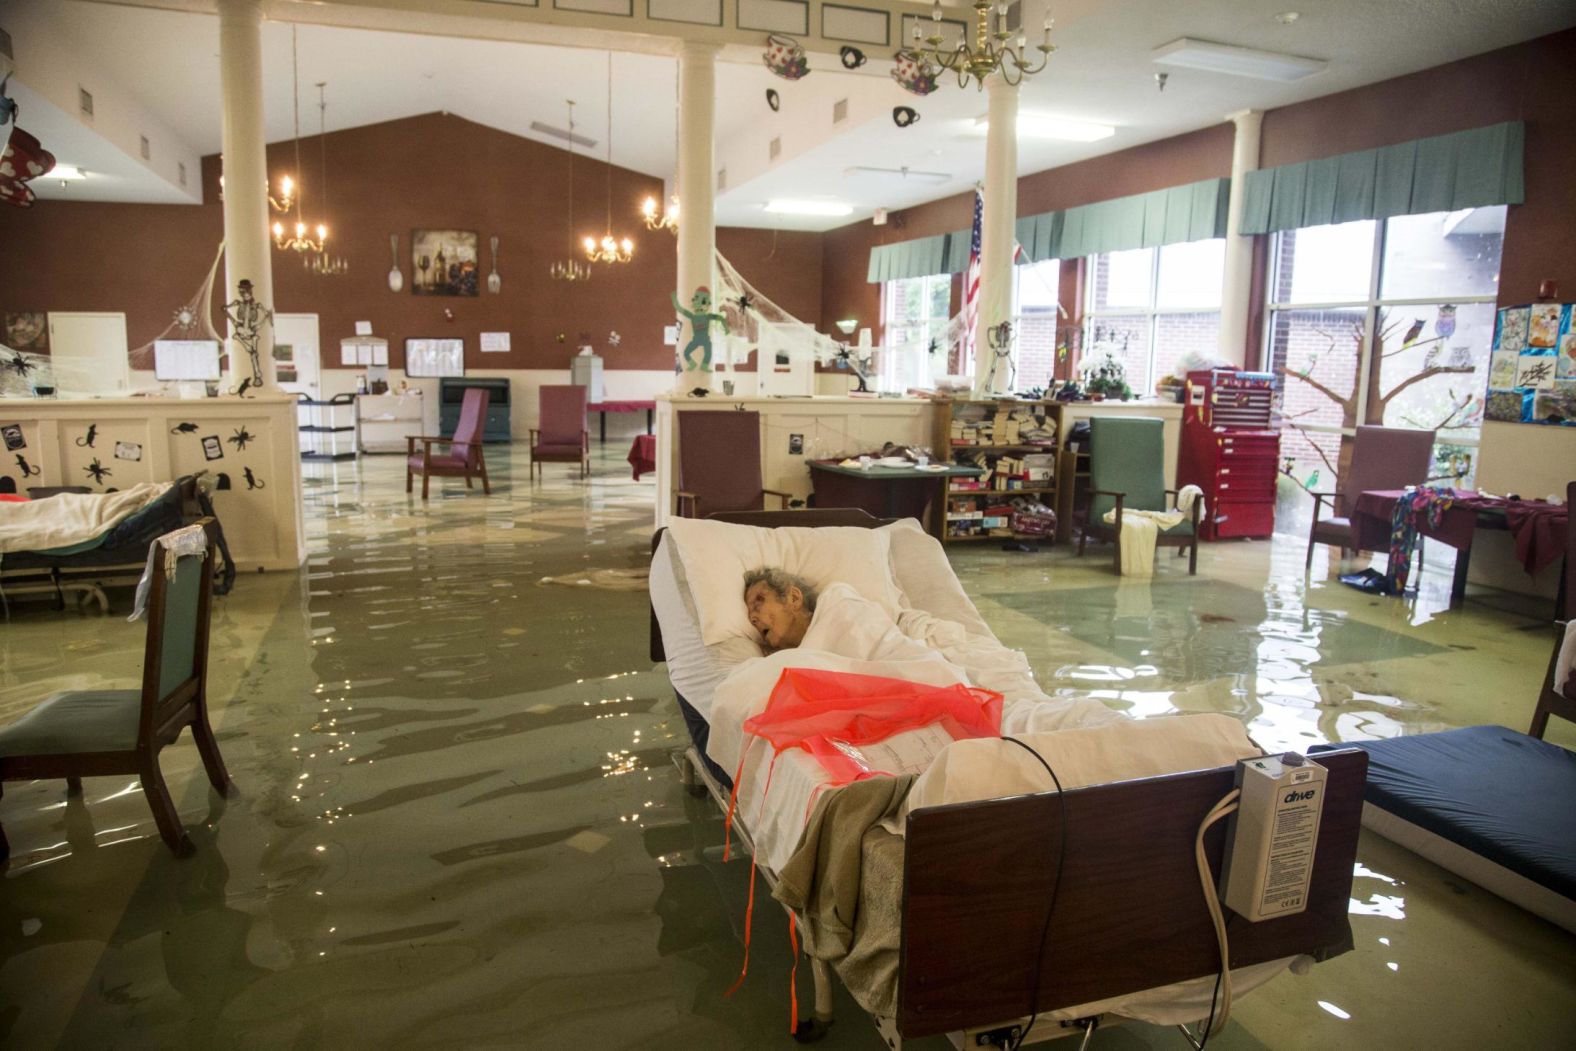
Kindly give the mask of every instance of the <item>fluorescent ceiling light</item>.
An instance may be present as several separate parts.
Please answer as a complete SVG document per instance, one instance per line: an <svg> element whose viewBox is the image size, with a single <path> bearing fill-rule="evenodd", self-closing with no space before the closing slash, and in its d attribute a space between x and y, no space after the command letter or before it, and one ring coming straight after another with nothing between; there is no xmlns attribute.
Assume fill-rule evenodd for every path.
<svg viewBox="0 0 1576 1051"><path fill-rule="evenodd" d="M934 185L941 185L952 181L953 176L945 172L925 171L906 168L889 168L869 166L855 166L844 169L844 178L888 182L892 181Z"/></svg>
<svg viewBox="0 0 1576 1051"><path fill-rule="evenodd" d="M41 177L45 179L72 180L80 180L86 178L86 173L82 171L75 165L57 163L46 175Z"/></svg>
<svg viewBox="0 0 1576 1051"><path fill-rule="evenodd" d="M768 202L764 207L765 212L790 215L839 217L850 215L853 210L852 206L838 201L818 200L775 199Z"/></svg>
<svg viewBox="0 0 1576 1051"><path fill-rule="evenodd" d="M1019 138L1037 138L1081 142L1099 141L1113 136L1116 130L1113 126L1074 120L1033 113L1020 113L1017 118L1016 129ZM975 132L980 133L988 132L989 118L981 116L975 120Z"/></svg>
<svg viewBox="0 0 1576 1051"><path fill-rule="evenodd" d="M1156 64L1283 82L1293 82L1324 70L1329 63L1323 60L1199 40L1184 37L1155 49L1151 58Z"/></svg>

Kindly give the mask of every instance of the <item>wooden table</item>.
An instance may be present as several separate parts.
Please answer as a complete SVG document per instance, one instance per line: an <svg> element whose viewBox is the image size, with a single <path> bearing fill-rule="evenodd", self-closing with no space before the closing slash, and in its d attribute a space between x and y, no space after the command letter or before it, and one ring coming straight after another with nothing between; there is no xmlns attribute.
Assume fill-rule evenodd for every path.
<svg viewBox="0 0 1576 1051"><path fill-rule="evenodd" d="M616 413L646 411L646 432L649 436L653 431L653 415L656 405L655 400L619 400L588 403L587 412L596 412L599 416L599 441L604 445L606 440L606 414Z"/></svg>
<svg viewBox="0 0 1576 1051"><path fill-rule="evenodd" d="M819 508L844 507L860 508L879 518L916 518L934 535L940 535L939 514L934 521L927 520L927 510L932 506L944 506L946 480L956 477L978 477L984 473L982 468L953 464L943 465L945 470L872 466L867 469L840 466L838 461L813 461L809 461L815 506Z"/></svg>
<svg viewBox="0 0 1576 1051"><path fill-rule="evenodd" d="M1464 598L1474 533L1479 528L1506 531L1511 529L1507 508L1540 505L1542 501L1505 501L1494 507L1455 504L1443 512L1434 527L1421 520L1417 527L1419 536L1439 541L1456 549L1457 554L1449 608L1459 608ZM1364 491L1357 497L1351 519L1353 544L1357 550L1385 552L1389 550L1391 523L1396 503L1404 494L1402 490ZM1457 499L1475 499L1477 494L1470 491L1456 491ZM1563 546L1561 537L1551 537L1551 546L1557 549Z"/></svg>

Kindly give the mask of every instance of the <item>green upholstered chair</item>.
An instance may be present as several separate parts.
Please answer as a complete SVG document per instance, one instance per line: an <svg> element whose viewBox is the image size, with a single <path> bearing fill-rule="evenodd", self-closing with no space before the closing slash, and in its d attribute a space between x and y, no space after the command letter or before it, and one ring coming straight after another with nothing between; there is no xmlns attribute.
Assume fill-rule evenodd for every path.
<svg viewBox="0 0 1576 1051"><path fill-rule="evenodd" d="M179 557L172 580L166 578L166 559L174 557L156 539L155 543L141 690L104 689L56 693L0 732L0 792L5 781L65 777L70 795L80 794L82 776L138 774L161 836L177 857L193 852L158 765L158 753L189 725L212 787L227 795L232 787L209 722L205 698L210 606L218 533L212 517L197 522L207 535L206 555ZM0 861L9 856L9 846L0 826Z"/></svg>
<svg viewBox="0 0 1576 1051"><path fill-rule="evenodd" d="M1089 536L1114 542L1114 566L1121 573L1121 517L1124 510L1164 511L1174 506L1176 491L1165 489L1163 421L1159 418L1096 416L1090 420L1090 489L1084 524L1079 543L1080 557ZM1192 505L1192 518L1158 534L1157 547L1168 546L1189 552L1189 574L1196 574L1197 539L1201 501ZM1118 516L1115 525L1107 524L1103 516L1114 508Z"/></svg>

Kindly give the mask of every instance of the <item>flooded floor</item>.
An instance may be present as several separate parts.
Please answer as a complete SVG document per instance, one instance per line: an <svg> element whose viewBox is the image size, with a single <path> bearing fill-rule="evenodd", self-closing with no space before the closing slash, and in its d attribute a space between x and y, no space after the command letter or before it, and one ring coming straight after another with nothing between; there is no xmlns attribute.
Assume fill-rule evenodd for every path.
<svg viewBox="0 0 1576 1051"><path fill-rule="evenodd" d="M13 854L0 882L0 1044L10 1047L785 1047L790 953L779 914L757 918L749 979L731 999L723 995L739 969L748 862L720 862L721 820L709 802L685 795L668 756L686 737L664 670L649 659L644 583L654 486L630 481L620 449L599 455L590 481L556 464L533 486L522 450L496 450L491 498L444 479L428 503L406 497L398 458L306 467L310 562L301 573L248 576L215 605L210 682L216 732L239 794L225 801L210 793L188 735L163 753L163 765L197 853L178 861L161 844L135 778L88 778L83 798L66 800L62 782L8 783L0 811ZM1369 597L1328 580L1324 552L1305 581L1301 538L1207 546L1195 579L1166 557L1154 582L1116 582L1104 550L1027 554L960 546L951 551L966 588L1004 642L1025 649L1048 692L1092 694L1137 717L1184 711L1229 711L1268 749L1496 722L1524 729L1549 652L1546 604L1497 599L1446 612L1450 566L1430 566L1416 601ZM1366 832L1351 907L1357 950L1243 997L1213 1048L1566 1046L1576 1022L1576 938ZM128 595L112 593L118 615L53 611L41 602L16 603L0 634L0 725L52 691L135 681L144 628L123 622ZM882 1048L875 1029L840 989L837 1021L823 1048ZM1139 1025L1098 1034L1095 1048L1182 1047L1178 1033ZM1576 745L1573 727L1558 725L1550 739Z"/></svg>

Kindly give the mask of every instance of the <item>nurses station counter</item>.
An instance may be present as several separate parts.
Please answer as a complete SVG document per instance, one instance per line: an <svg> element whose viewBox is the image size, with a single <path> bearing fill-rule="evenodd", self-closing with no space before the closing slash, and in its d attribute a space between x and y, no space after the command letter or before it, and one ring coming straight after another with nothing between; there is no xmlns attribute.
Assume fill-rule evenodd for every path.
<svg viewBox="0 0 1576 1051"><path fill-rule="evenodd" d="M85 486L95 492L126 488L141 482L168 481L203 470L235 564L242 570L297 568L305 559L296 398L277 394L243 398L113 398L72 400L0 398L0 479L9 478L19 495L39 486Z"/></svg>

